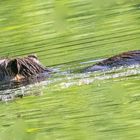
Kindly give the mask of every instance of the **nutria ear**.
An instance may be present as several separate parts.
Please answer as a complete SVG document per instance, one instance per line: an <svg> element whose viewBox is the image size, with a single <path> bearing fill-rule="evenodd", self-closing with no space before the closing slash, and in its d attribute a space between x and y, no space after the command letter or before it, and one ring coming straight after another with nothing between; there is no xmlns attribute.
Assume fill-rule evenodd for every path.
<svg viewBox="0 0 140 140"><path fill-rule="evenodd" d="M20 69L20 67L17 61L17 59L12 59L14 60L10 60L10 63L9 61L8 66L14 74L18 74Z"/></svg>
<svg viewBox="0 0 140 140"><path fill-rule="evenodd" d="M30 58L38 59L37 55L35 54L31 54L27 56Z"/></svg>
<svg viewBox="0 0 140 140"><path fill-rule="evenodd" d="M32 54L27 56L29 57L28 58L34 62L35 63L40 64L39 60L36 54Z"/></svg>

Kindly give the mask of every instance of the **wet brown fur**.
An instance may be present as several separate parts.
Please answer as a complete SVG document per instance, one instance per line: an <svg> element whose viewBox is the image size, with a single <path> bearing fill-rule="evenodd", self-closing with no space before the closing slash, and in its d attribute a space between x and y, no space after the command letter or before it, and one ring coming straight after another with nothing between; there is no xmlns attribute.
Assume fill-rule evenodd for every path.
<svg viewBox="0 0 140 140"><path fill-rule="evenodd" d="M33 76L35 76L44 72L50 72L50 70L49 70L44 66L40 63L36 56L32 55L22 58L8 59L4 59L4 62L0 63L0 81L6 80L10 80L14 79L17 80L30 77Z"/></svg>
<svg viewBox="0 0 140 140"><path fill-rule="evenodd" d="M107 65L112 66L110 65L115 66L117 66L117 64L122 64L123 66L123 61L128 60L129 61L130 60L131 62L132 59L136 61L138 61L139 60L140 62L140 51L138 50L134 51L131 51L122 53L109 58L102 61L96 64L97 65ZM125 61L124 64L125 66Z"/></svg>
<svg viewBox="0 0 140 140"><path fill-rule="evenodd" d="M89 67L84 70L88 72L91 71L106 70L114 67L127 66L133 65L137 64L140 65L140 50L133 50L135 51L130 51L126 52L116 55L104 60L97 63L92 66Z"/></svg>

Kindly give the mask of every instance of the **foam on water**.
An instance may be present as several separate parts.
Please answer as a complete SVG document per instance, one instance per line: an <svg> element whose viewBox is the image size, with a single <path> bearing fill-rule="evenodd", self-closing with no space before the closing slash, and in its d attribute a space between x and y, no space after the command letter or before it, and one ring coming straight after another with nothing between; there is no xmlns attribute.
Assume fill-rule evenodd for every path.
<svg viewBox="0 0 140 140"><path fill-rule="evenodd" d="M36 83L32 83L15 88L11 89L1 90L0 93L0 100L5 101L7 101L6 102L14 99L18 97L28 96L29 95L41 95L44 88L48 88L52 90L59 90L72 87L75 86L80 86L84 85L93 84L98 81L100 82L104 82L109 79L124 78L128 78L126 77L133 76L139 74L140 74L140 66L138 65L132 65L132 66L125 68L127 67L114 68L107 71L94 72L80 73L71 73L68 71L61 71L61 66L60 68L58 72L59 73L54 73L51 78L41 81L36 81Z"/></svg>

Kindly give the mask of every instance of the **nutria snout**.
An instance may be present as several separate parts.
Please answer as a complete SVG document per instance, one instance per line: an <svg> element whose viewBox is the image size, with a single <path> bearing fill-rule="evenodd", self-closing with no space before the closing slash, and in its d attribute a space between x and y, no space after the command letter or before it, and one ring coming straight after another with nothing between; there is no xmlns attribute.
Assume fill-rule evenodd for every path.
<svg viewBox="0 0 140 140"><path fill-rule="evenodd" d="M91 66L85 69L87 70L84 71L88 72L92 71L107 70L111 68L116 67L127 66L140 64L140 50L133 50L135 51L130 51L126 52L116 55L104 60L97 63L92 66Z"/></svg>
<svg viewBox="0 0 140 140"><path fill-rule="evenodd" d="M0 61L0 81L4 81L19 80L24 78L28 78L32 76L36 76L37 75L46 72L44 73L49 73L50 71L49 69L42 65L40 61L38 59L36 55L29 55L29 56L21 58L16 58L10 59L12 58L8 59L10 58L2 59Z"/></svg>

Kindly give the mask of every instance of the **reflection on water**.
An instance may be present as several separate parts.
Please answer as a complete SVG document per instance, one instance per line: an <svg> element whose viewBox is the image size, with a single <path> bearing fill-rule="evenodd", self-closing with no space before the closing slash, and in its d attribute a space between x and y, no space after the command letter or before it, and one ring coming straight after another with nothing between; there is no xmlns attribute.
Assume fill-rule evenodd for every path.
<svg viewBox="0 0 140 140"><path fill-rule="evenodd" d="M115 0L99 1L95 0L61 1L35 1L31 0L23 1L16 1L2 1L0 9L0 56L19 56L36 53L40 59L42 63L53 68L54 72L47 80L39 81L22 85L18 84L13 89L0 90L0 111L0 139L5 140L9 140L12 138L16 140L22 139L39 140L53 139L72 140L86 140L115 139L120 140L129 139L138 140L140 137L139 133L140 123L139 119L140 113L140 88L139 84L140 80L140 66L134 66L127 68L120 68L102 72L86 73L80 72L85 68L95 63L96 61L104 59L124 51L139 49L140 40L139 39L140 35L139 0Z"/></svg>
<svg viewBox="0 0 140 140"><path fill-rule="evenodd" d="M8 103L6 104L1 104L1 110L3 110L0 116L1 118L1 130L5 130L0 133L1 138L7 139L6 133L10 131L15 132L19 128L21 135L23 132L25 138L31 137L31 139L36 139L40 138L49 139L54 139L58 138L65 139L100 139L107 138L112 139L120 137L119 139L127 137L131 138L131 134L137 137L139 136L138 130L134 128L137 127L138 129L139 115L139 83L139 66L135 66L128 68L121 68L108 71L104 72L84 73L70 73L69 71L63 70L64 65L59 67L58 72L53 74L50 78L45 81L20 87L15 89L1 91L0 99ZM14 133L13 136L18 139L17 133ZM6 101L13 100L11 103ZM69 69L68 65L65 66ZM130 131L132 133L127 133Z"/></svg>
<svg viewBox="0 0 140 140"><path fill-rule="evenodd" d="M1 82L0 85L0 100L5 101L13 100L17 97L23 98L21 97L25 96L30 95L30 94L35 95L40 95L41 92L42 94L42 89L44 85L44 83L46 87L50 82L49 80L50 74L42 73L42 74L35 76L30 77L25 79L23 79L19 81L9 81ZM38 89L36 93L36 88L37 90L39 86L39 91Z"/></svg>

